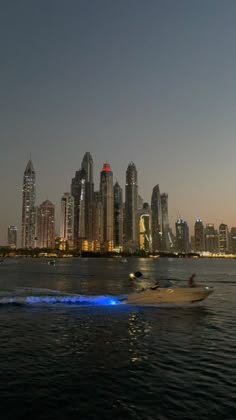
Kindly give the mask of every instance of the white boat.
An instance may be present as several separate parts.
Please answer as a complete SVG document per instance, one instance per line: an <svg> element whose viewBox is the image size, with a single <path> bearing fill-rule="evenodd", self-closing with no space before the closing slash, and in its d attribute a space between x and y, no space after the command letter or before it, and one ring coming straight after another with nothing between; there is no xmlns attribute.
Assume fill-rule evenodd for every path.
<svg viewBox="0 0 236 420"><path fill-rule="evenodd" d="M145 305L168 304L173 304L192 303L199 302L203 300L210 295L213 291L213 287L203 286L198 286L190 288L188 287L170 288L163 288L159 287L155 289L148 289L141 291L128 294L124 302L128 304Z"/></svg>
<svg viewBox="0 0 236 420"><path fill-rule="evenodd" d="M189 280L189 285L176 287L176 285L171 282L167 281L167 286L162 288L159 283L151 286L143 287L144 284L147 284L145 279L138 280L142 275L138 277L132 277L137 273L131 273L130 279L137 282L139 288L135 291L127 295L123 302L129 304L143 305L147 305L172 304L176 305L182 304L199 302L207 298L214 290L213 288L208 286L195 284L192 275Z"/></svg>
<svg viewBox="0 0 236 420"><path fill-rule="evenodd" d="M120 261L120 263L127 263L128 262L127 258L121 258Z"/></svg>

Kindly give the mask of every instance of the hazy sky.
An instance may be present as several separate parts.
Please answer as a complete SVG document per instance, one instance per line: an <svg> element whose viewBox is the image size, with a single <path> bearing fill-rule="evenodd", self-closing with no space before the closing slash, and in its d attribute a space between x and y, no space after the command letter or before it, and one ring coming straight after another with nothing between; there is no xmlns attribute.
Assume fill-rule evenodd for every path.
<svg viewBox="0 0 236 420"><path fill-rule="evenodd" d="M22 0L2 0L0 12L0 104L1 108L0 139L1 143L0 156L0 244L6 243L7 225L12 224L21 225L22 189L23 172L31 154L37 177L37 205L48 198L56 205L57 227L59 223L60 198L63 193L70 190L71 179L80 167L84 152L90 152L94 160L95 185L98 189L100 172L105 161L109 162L116 180L124 187L126 169L130 161L134 162L138 171L139 192L145 201L150 201L153 186L159 183L161 192L169 193L169 214L171 228L180 214L192 227L196 218L201 217L204 223L226 223L230 226L236 226L235 164L236 106L236 0Z"/></svg>

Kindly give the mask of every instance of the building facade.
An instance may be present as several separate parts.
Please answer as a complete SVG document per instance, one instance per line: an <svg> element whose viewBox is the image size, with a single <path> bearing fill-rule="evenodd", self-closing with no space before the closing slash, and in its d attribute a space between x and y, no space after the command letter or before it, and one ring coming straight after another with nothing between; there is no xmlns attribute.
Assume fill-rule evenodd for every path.
<svg viewBox="0 0 236 420"><path fill-rule="evenodd" d="M127 169L126 174L125 197L125 239L126 247L130 248L130 250L134 250L138 248L138 231L137 218L136 216L138 208L138 177L136 167L134 163L130 162Z"/></svg>
<svg viewBox="0 0 236 420"><path fill-rule="evenodd" d="M229 245L230 251L232 254L236 254L236 227L232 227L230 231L229 238Z"/></svg>
<svg viewBox="0 0 236 420"><path fill-rule="evenodd" d="M84 169L80 169L79 171L76 171L75 176L72 180L71 187L71 194L74 199L74 248L77 250L82 250L83 241L86 239L85 232L85 193L86 173Z"/></svg>
<svg viewBox="0 0 236 420"><path fill-rule="evenodd" d="M218 253L219 251L219 236L217 230L215 230L214 224L210 223L208 223L207 225L206 223L205 234L205 250L210 253Z"/></svg>
<svg viewBox="0 0 236 420"><path fill-rule="evenodd" d="M145 251L146 253L150 253L152 249L151 232L151 211L150 207L148 203L144 203L143 205L143 209L138 211L137 216L138 214L139 235L139 250L141 251Z"/></svg>
<svg viewBox="0 0 236 420"><path fill-rule="evenodd" d="M102 250L103 232L104 219L103 216L103 207L102 202L101 195L100 191L96 191L94 194L93 213L93 250L99 252Z"/></svg>
<svg viewBox="0 0 236 420"><path fill-rule="evenodd" d="M187 222L182 219L178 219L175 225L176 227L176 251L180 253L186 253L190 252L189 234L189 230Z"/></svg>
<svg viewBox="0 0 236 420"><path fill-rule="evenodd" d="M229 236L228 227L226 224L222 223L219 226L219 252L224 254L228 252L229 250Z"/></svg>
<svg viewBox="0 0 236 420"><path fill-rule="evenodd" d="M169 226L168 207L168 195L169 194L163 193L161 195L161 204L162 224L162 242L161 247L163 251L168 252L172 246Z"/></svg>
<svg viewBox="0 0 236 420"><path fill-rule="evenodd" d="M94 177L93 173L94 169L94 165L92 157L90 153L86 152L82 160L81 169L84 170L85 175L84 196L84 215L85 235L85 239L90 243L93 239L93 213L94 191Z"/></svg>
<svg viewBox="0 0 236 420"><path fill-rule="evenodd" d="M36 176L34 168L31 160L29 160L24 173L22 194L23 192L22 201L22 218L21 241L21 247L23 248L30 249L35 247L35 242L36 230L35 232L36 224L35 204L36 196Z"/></svg>
<svg viewBox="0 0 236 420"><path fill-rule="evenodd" d="M45 200L37 209L37 247L41 248L54 249L55 247L55 207L50 200Z"/></svg>
<svg viewBox="0 0 236 420"><path fill-rule="evenodd" d="M194 251L197 252L201 252L205 251L205 241L204 234L205 234L204 230L204 226L202 221L199 217L195 222L194 229Z"/></svg>
<svg viewBox="0 0 236 420"><path fill-rule="evenodd" d="M109 163L105 162L103 166L102 170L100 174L100 194L103 212L103 222L102 245L102 249L104 252L113 251L113 243L114 227L113 223L114 213L113 185L113 174L110 167Z"/></svg>
<svg viewBox="0 0 236 420"><path fill-rule="evenodd" d="M16 249L17 247L17 227L13 225L10 225L8 228L8 246L13 249Z"/></svg>
<svg viewBox="0 0 236 420"><path fill-rule="evenodd" d="M65 244L66 249L68 249L72 250L74 246L74 197L69 193L64 193L61 200L61 208L60 229L60 236Z"/></svg>
<svg viewBox="0 0 236 420"><path fill-rule="evenodd" d="M115 250L116 249L122 251L123 249L123 192L118 182L116 182L113 189L114 203L114 241L113 245Z"/></svg>
<svg viewBox="0 0 236 420"><path fill-rule="evenodd" d="M160 194L159 185L157 184L153 189L152 193L151 202L151 222L152 244L152 252L155 253L160 251L161 249L162 237L162 224L161 203L161 198Z"/></svg>

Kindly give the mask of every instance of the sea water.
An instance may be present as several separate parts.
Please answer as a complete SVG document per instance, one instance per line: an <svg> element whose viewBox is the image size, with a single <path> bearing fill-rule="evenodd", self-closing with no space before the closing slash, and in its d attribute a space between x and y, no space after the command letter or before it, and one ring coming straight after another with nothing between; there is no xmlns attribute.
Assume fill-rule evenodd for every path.
<svg viewBox="0 0 236 420"><path fill-rule="evenodd" d="M236 418L236 318L235 314L236 292L236 260L210 259L173 259L161 258L157 260L131 258L123 265L116 259L57 259L55 266L48 264L46 259L22 259L6 259L0 266L0 335L0 420L11 419L110 419L161 419L213 419L232 420ZM177 284L185 284L192 273L197 273L196 281L214 287L215 291L200 305L180 308L136 307L104 303L101 298L115 298L133 291L127 274L133 271L141 271L147 276L158 279L175 279ZM84 296L86 301L70 302L63 300L63 296ZM34 301L35 296L44 297L41 301ZM95 300L91 304L91 295ZM42 300L50 296L48 301Z"/></svg>

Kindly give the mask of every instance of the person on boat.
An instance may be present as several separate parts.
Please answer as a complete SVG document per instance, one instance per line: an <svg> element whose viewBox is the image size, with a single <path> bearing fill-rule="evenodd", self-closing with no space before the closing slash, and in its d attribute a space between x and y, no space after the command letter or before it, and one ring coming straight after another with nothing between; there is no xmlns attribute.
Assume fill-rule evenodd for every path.
<svg viewBox="0 0 236 420"><path fill-rule="evenodd" d="M194 279L196 276L196 274L192 274L188 280L188 287L195 287L196 283L195 285Z"/></svg>

